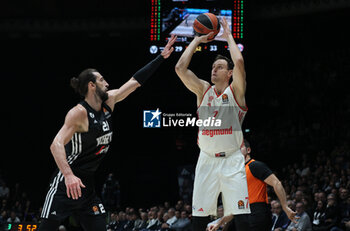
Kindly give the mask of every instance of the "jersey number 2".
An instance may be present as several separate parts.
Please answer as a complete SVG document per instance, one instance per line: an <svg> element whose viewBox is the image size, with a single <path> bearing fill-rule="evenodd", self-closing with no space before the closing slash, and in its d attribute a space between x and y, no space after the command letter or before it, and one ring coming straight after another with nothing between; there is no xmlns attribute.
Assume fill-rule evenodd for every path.
<svg viewBox="0 0 350 231"><path fill-rule="evenodd" d="M103 121L103 126L102 127L103 131L109 131L110 130L109 125L107 121Z"/></svg>

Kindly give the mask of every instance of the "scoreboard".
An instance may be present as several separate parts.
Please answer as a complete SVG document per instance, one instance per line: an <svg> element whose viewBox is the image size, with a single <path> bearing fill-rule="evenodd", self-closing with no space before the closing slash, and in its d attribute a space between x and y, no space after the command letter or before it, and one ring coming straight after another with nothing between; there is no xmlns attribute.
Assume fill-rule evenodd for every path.
<svg viewBox="0 0 350 231"><path fill-rule="evenodd" d="M34 231L38 230L39 223L27 222L22 222L20 223L7 223L5 227L5 230L8 231Z"/></svg>
<svg viewBox="0 0 350 231"><path fill-rule="evenodd" d="M150 44L149 49L150 54L156 54L161 52L168 38L173 34L177 36L177 42L174 44L175 52L182 52L190 42L194 36L193 27L193 22L198 15L209 12L215 14L220 19L225 16L231 29L233 37L241 50L243 52L244 44L244 34L245 30L244 17L244 0L234 0L222 1L216 0L197 2L193 1L165 0L150 0L151 4L149 35ZM213 42L211 42L205 45L201 44L196 51L203 52L219 52L224 50L228 50L227 44L222 36L223 28L221 30Z"/></svg>

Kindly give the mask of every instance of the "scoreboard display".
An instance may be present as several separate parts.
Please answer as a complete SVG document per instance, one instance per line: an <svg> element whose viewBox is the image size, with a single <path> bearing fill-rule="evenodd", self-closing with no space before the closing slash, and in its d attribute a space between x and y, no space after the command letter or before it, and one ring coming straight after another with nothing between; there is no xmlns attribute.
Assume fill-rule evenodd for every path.
<svg viewBox="0 0 350 231"><path fill-rule="evenodd" d="M218 0L202 1L193 1L189 0L185 1L173 0L151 0L151 5L149 35L150 46L148 51L152 54L160 53L167 40L173 34L177 36L177 42L174 44L175 52L182 52L190 42L194 36L193 23L197 16L203 13L212 13L216 15L220 21L221 17L225 17L231 29L233 37L241 50L243 52L244 44L244 34L245 30L244 17L244 0L234 0L222 1ZM214 41L207 44L203 44L198 47L196 51L207 52L215 52L224 50L228 50L227 44L222 36L223 29L222 27L219 33L215 38Z"/></svg>
<svg viewBox="0 0 350 231"><path fill-rule="evenodd" d="M7 223L5 227L5 230L8 231L34 231L38 230L38 223L28 222L22 223L23 222L19 223Z"/></svg>

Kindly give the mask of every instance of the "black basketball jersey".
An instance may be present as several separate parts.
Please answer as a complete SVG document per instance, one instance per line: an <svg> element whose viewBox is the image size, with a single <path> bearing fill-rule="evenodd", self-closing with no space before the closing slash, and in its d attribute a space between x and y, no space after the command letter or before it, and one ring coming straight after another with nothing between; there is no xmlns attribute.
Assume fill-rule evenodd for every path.
<svg viewBox="0 0 350 231"><path fill-rule="evenodd" d="M86 209L87 212L95 212L92 214L96 215L96 211L95 208L103 209L103 205L96 196L94 185L94 174L108 150L112 140L112 110L103 102L101 111L95 111L85 100L79 103L87 110L88 122L89 123L87 132L75 133L69 142L65 146L67 160L74 174L81 179L86 188L82 188L82 197L78 200L73 200L68 198L66 192L66 188L63 174L57 169L52 177L50 185L45 201L42 212L41 217L45 218L62 219L71 214L73 210Z"/></svg>
<svg viewBox="0 0 350 231"><path fill-rule="evenodd" d="M95 111L85 100L79 103L87 110L88 122L89 124L87 132L75 133L69 143L65 147L68 162L71 167L74 174L81 177L81 176L92 175L97 169L101 162L103 158L106 154L110 146L112 139L112 110L103 102L101 111Z"/></svg>

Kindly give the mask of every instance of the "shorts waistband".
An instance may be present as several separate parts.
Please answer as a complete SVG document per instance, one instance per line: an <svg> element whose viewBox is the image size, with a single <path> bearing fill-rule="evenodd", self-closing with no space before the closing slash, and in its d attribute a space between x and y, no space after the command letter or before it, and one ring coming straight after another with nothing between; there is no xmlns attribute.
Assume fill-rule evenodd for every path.
<svg viewBox="0 0 350 231"><path fill-rule="evenodd" d="M243 155L242 154L240 151L240 149L238 149L234 151L219 152L215 153L204 152L206 151L201 150L200 153L204 153L206 155L210 157L220 158L224 158L237 154Z"/></svg>

